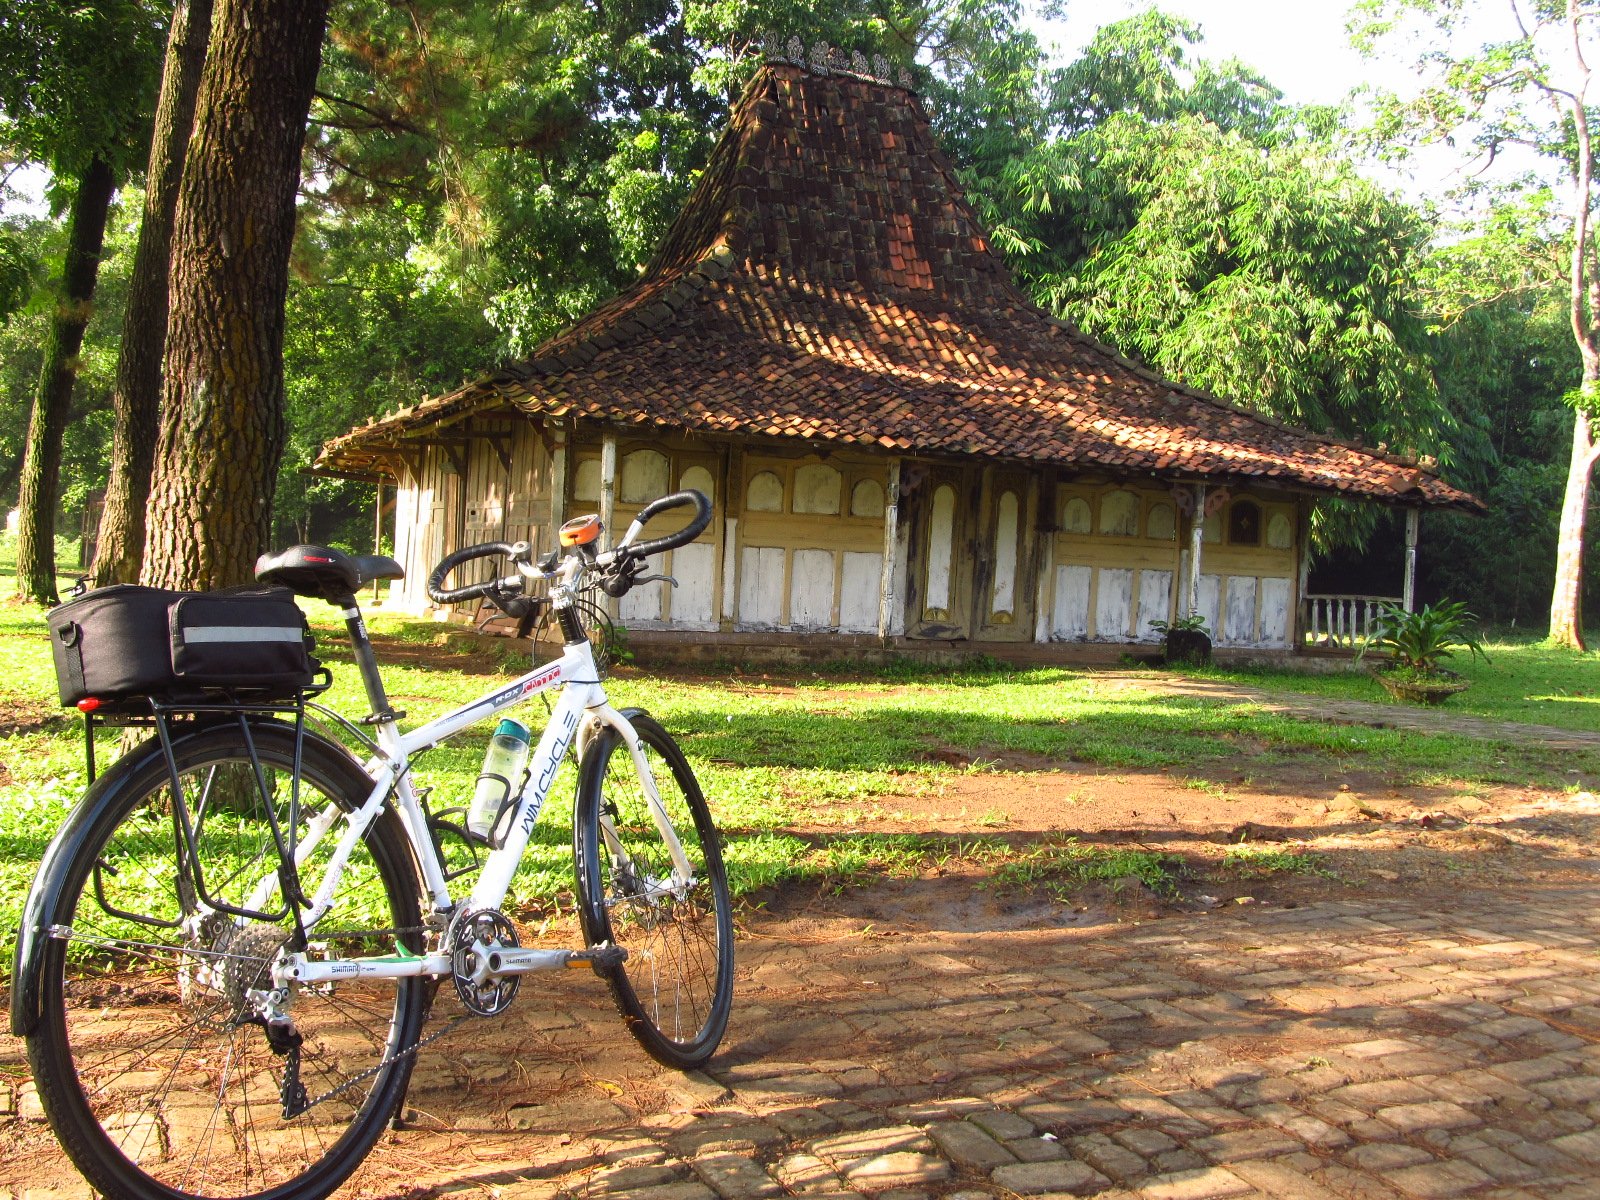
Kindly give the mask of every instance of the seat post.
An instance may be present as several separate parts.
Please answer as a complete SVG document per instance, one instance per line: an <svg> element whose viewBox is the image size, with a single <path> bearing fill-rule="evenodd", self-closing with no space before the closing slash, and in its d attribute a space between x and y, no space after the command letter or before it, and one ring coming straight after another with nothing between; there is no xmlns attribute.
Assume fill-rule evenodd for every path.
<svg viewBox="0 0 1600 1200"><path fill-rule="evenodd" d="M335 602L339 607L344 618L356 665L364 685L373 721L379 723L397 720L403 715L394 711L390 706L376 660L374 651L357 601L353 594L338 598Z"/></svg>

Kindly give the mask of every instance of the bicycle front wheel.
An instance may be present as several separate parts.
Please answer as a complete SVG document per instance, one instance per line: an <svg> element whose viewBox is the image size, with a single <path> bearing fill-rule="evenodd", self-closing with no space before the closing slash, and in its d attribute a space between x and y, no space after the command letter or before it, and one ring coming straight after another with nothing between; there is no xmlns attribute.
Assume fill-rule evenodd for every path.
<svg viewBox="0 0 1600 1200"><path fill-rule="evenodd" d="M661 1063L686 1071L707 1061L724 1034L732 1004L733 949L730 904L718 834L697 781L680 748L664 729L644 713L627 714L639 737L651 780L661 802L661 813L652 814L646 783L621 735L605 727L588 746L581 766L575 835L580 919L590 945L609 943L627 950L625 963L600 969L629 1028L648 1053ZM682 846L683 861L676 862L667 833Z"/></svg>
<svg viewBox="0 0 1600 1200"><path fill-rule="evenodd" d="M313 891L346 824L338 816L363 802L371 783L342 749L307 736L296 787L294 733L278 723L252 722L259 781L237 723L191 735L176 742L177 795L165 757L153 742L132 752L91 788L83 852L50 866L41 881L40 1018L26 1045L42 1103L60 1141L91 1184L106 1195L149 1200L202 1196L309 1200L327 1195L361 1163L404 1093L426 1004L423 980L340 980L332 985L275 987L270 968L282 949L295 949L295 900L286 898L280 844L300 847L302 890ZM422 949L416 878L408 845L392 811L385 810L356 843L325 918L307 933L316 955L416 954Z"/></svg>

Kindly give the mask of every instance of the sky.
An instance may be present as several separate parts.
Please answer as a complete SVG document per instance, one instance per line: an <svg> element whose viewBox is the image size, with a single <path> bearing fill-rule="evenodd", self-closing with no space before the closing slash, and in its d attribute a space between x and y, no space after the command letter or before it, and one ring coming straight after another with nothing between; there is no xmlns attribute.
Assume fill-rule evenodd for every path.
<svg viewBox="0 0 1600 1200"><path fill-rule="evenodd" d="M1292 103L1341 103L1354 88L1367 83L1403 95L1414 94L1420 83L1413 64L1422 44L1397 33L1382 57L1364 58L1350 46L1344 23L1356 0L1064 0L1064 20L1033 23L1043 45L1056 48L1056 61L1070 61L1091 38L1096 28L1154 6L1199 25L1203 39L1193 52L1211 61L1237 58L1260 73ZM1453 149L1426 146L1417 148L1402 168L1373 161L1359 165L1365 175L1413 200L1439 196L1465 182L1475 165ZM1474 45L1510 35L1508 5L1477 0L1480 7L1470 11L1462 45ZM1533 155L1512 148L1496 163L1495 174L1504 177L1540 166Z"/></svg>
<svg viewBox="0 0 1600 1200"><path fill-rule="evenodd" d="M1415 86L1416 78L1405 59L1365 60L1350 47L1344 25L1354 0L1064 0L1064 20L1032 22L1044 46L1055 49L1056 62L1070 61L1099 27L1154 5L1197 24L1204 38L1195 52L1208 59L1238 58L1258 71L1292 102L1338 104L1355 87L1366 82L1404 93ZM1442 192L1460 182L1461 160L1449 152L1422 152L1404 171L1372 165L1365 169L1374 179L1414 197ZM1485 26L1503 14L1503 6L1482 0ZM1025 0L1026 7L1037 10L1043 0Z"/></svg>
<svg viewBox="0 0 1600 1200"><path fill-rule="evenodd" d="M1214 59L1239 58L1261 73L1293 103L1338 103L1350 89L1371 76L1374 68L1349 47L1343 24L1351 0L1155 0L1158 8L1198 24L1205 39L1198 49L1203 57ZM1151 6L1150 0L1067 0L1065 20L1039 24L1041 40L1047 45L1057 42L1068 59L1088 41L1096 27L1119 20Z"/></svg>

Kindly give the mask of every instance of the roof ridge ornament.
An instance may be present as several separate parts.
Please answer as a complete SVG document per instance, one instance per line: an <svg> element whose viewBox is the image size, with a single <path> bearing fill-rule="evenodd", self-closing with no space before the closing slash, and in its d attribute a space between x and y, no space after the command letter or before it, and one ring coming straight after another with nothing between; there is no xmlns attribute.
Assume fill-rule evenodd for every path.
<svg viewBox="0 0 1600 1200"><path fill-rule="evenodd" d="M913 78L904 66L895 66L883 52L875 52L870 57L863 51L834 46L825 40L814 43L809 50L799 35L791 35L785 39L773 33L762 38L762 50L764 61L770 64L785 64L800 67L818 75L847 75L909 91L914 90Z"/></svg>

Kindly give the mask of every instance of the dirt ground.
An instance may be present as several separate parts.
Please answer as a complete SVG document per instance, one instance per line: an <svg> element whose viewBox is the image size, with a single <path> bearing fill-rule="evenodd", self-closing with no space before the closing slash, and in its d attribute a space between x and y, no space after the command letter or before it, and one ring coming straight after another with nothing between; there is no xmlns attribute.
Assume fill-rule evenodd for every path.
<svg viewBox="0 0 1600 1200"><path fill-rule="evenodd" d="M760 896L740 913L741 964L738 988L760 998L748 1006L741 999L722 1059L735 1072L764 1054L761 1022L801 1019L810 987L839 977L843 961L870 940L1007 932L1022 940L1047 930L1091 938L1123 927L1202 913L1292 909L1347 897L1394 897L1421 908L1444 910L1471 892L1592 885L1599 866L1600 797L1591 791L1479 786L1399 786L1379 774L1341 771L1314 757L1264 764L1255 747L1240 746L1236 755L1195 770L1113 771L1014 756L989 764L970 764L950 752L951 765L976 768L953 774L930 793L821 804L799 834L865 832L983 835L1025 845L1073 837L1089 847L1151 850L1172 857L1177 890L1159 895L1131 877L1082 886L1064 899L1043 889L1000 889L980 865L958 858L909 876L835 888L790 886ZM528 988L505 1019L474 1022L421 1052L404 1131L390 1138L344 1194L421 1197L454 1191L502 1196L506 1181L540 1180L537 1194L554 1194L594 1163L625 1161L629 1136L614 1131L715 1104L711 1094L650 1063L621 1031L597 981L564 973L547 990ZM0 1034L0 1195L82 1195L83 1186L39 1120L18 1041ZM1240 843L1310 855L1315 871L1239 868L1223 861L1229 847ZM457 1015L443 992L429 1028ZM871 1060L871 1046L855 1046L848 1057Z"/></svg>
<svg viewBox="0 0 1600 1200"><path fill-rule="evenodd" d="M767 995L737 1013L726 1056L735 1064L760 1062L763 1042L752 1026L781 1012L773 991L804 1012L808 987L788 983L836 978L845 959L865 946L911 942L922 936L1006 932L1024 940L1050 929L1090 937L1208 910L1285 909L1345 896L1396 896L1424 906L1449 907L1470 891L1593 883L1600 796L1513 788L1397 787L1371 775L1330 773L1314 760L1264 768L1246 753L1234 761L1208 765L1204 779L1175 770L1116 773L1021 760L951 777L940 790L904 802L876 796L867 812L836 803L821 808L810 832L981 833L1019 842L1070 834L1087 846L1150 849L1177 859L1177 893L1159 896L1132 878L1083 886L1064 902L1040 890L998 890L981 868L959 861L906 877L835 889L796 887L772 891L741 912L739 937L758 967L740 969L740 988ZM567 974L541 994L529 988L505 1019L472 1022L421 1053L405 1129L380 1149L346 1194L419 1197L460 1190L494 1196L537 1159L546 1195L604 1157L614 1127L696 1107L695 1091L644 1058L617 1026L602 987ZM0 1194L78 1196L84 1187L38 1120L18 1042L0 1035L0 1100ZM1223 865L1225 849L1241 841L1316 855L1317 873L1238 871ZM430 1028L457 1015L442 994Z"/></svg>
<svg viewBox="0 0 1600 1200"><path fill-rule="evenodd" d="M1172 858L1177 892L1159 895L1132 878L1081 886L1066 904L1048 895L996 888L979 866L934 867L914 881L887 880L838 892L799 887L765 899L762 918L803 920L812 913L868 919L887 929L1013 929L1139 921L1231 905L1263 904L1292 907L1343 895L1399 895L1446 906L1463 890L1534 881L1554 885L1591 881L1599 865L1600 797L1590 792L1504 787L1398 786L1375 774L1332 771L1317 759L1268 765L1248 755L1207 764L1203 774L1172 769L1112 772L1007 759L988 771L954 776L938 790L900 804L880 796L866 813L838 801L816 805L816 824L794 830L821 836L842 831L999 836L1020 846L1072 837L1088 848L1152 851ZM1281 851L1306 856L1304 871L1225 862L1229 848L1242 844L1261 852Z"/></svg>

